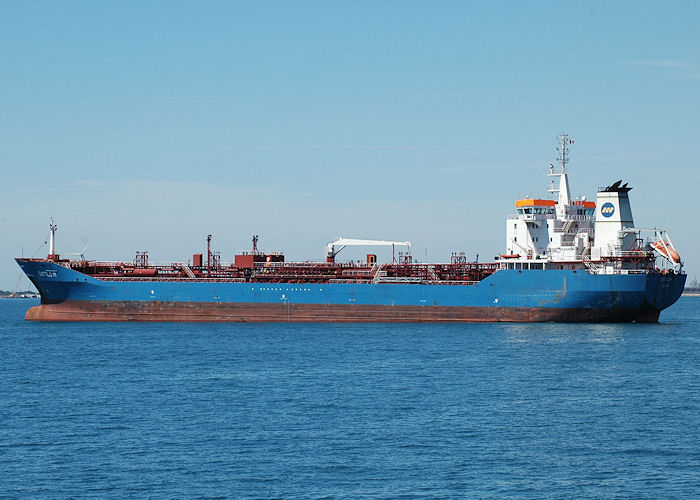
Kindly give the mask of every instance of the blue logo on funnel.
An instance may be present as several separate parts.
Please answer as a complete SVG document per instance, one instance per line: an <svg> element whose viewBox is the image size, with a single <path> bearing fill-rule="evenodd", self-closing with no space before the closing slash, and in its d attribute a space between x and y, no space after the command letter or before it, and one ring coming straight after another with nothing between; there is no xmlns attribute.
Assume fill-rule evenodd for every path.
<svg viewBox="0 0 700 500"><path fill-rule="evenodd" d="M608 203L603 204L601 208L601 213L604 217L608 218L612 216L614 214L615 208L613 204L608 202Z"/></svg>

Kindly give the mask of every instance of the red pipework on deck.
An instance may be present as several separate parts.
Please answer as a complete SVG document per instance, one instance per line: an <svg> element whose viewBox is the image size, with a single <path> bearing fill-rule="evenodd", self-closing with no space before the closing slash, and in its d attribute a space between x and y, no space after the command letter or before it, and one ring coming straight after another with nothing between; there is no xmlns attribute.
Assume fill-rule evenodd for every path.
<svg viewBox="0 0 700 500"><path fill-rule="evenodd" d="M201 279L273 283L330 283L334 282L373 283L391 282L410 283L473 284L496 272L500 265L495 263L414 264L405 259L395 264L378 264L370 262L363 263L307 262L286 263L282 254L269 254L259 253L255 255L248 254L237 255L234 265L221 266L213 254L205 273L199 265L190 269L183 264L174 263L167 266L135 266L131 263L116 263L88 261L74 261L69 263L70 268L96 278L106 280L126 280L187 281ZM194 258L195 264L200 259Z"/></svg>

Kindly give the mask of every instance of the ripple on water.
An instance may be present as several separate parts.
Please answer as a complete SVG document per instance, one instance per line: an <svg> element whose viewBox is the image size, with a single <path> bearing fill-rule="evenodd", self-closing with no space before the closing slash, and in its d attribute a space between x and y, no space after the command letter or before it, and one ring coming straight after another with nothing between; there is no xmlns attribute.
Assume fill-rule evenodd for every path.
<svg viewBox="0 0 700 500"><path fill-rule="evenodd" d="M325 325L127 324L39 324L22 320L28 301L0 301L0 419L0 455L2 462L0 493L12 497L110 496L229 497L514 497L692 497L699 489L700 384L698 354L700 299L685 298L661 316L662 324Z"/></svg>

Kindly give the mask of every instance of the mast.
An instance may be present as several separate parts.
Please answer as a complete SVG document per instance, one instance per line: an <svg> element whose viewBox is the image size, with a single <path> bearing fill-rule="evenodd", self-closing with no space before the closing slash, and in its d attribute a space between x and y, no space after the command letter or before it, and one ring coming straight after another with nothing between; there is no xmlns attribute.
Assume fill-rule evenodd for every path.
<svg viewBox="0 0 700 500"><path fill-rule="evenodd" d="M51 259L55 258L56 254L55 245L55 233L58 228L51 217L50 225L49 246L49 253L48 257Z"/></svg>
<svg viewBox="0 0 700 500"><path fill-rule="evenodd" d="M210 233L207 237L207 276L208 278L211 274L211 250L210 245L212 237Z"/></svg>
<svg viewBox="0 0 700 500"><path fill-rule="evenodd" d="M556 160L560 162L561 168L561 174L565 174L565 169L567 164L569 160L567 156L568 154L568 144L570 140L568 134L563 133L557 138L561 140L561 148L556 149L560 152L560 156ZM573 141L570 142L573 143Z"/></svg>
<svg viewBox="0 0 700 500"><path fill-rule="evenodd" d="M558 189L550 188L550 192L558 192L558 196L557 213L563 218L566 214L566 206L570 204L570 192L566 167L569 161L568 154L569 150L568 146L574 143L566 133L562 132L562 134L557 138L562 144L556 148L560 155L556 158L560 165L561 169L560 173L554 173L551 164L550 167L550 175L558 175L560 178Z"/></svg>

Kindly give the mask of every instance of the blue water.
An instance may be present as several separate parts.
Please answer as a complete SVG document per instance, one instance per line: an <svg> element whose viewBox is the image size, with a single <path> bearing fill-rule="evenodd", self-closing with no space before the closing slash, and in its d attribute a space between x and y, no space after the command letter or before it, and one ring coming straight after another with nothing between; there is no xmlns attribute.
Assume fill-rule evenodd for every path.
<svg viewBox="0 0 700 500"><path fill-rule="evenodd" d="M0 299L0 497L162 497L429 498L488 497L540 498L545 497L697 497L700 484L700 298L684 298L662 314L662 324L581 325L535 324L398 325L394 324L48 324L24 322L23 313L35 301Z"/></svg>

